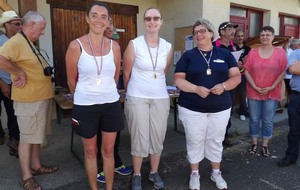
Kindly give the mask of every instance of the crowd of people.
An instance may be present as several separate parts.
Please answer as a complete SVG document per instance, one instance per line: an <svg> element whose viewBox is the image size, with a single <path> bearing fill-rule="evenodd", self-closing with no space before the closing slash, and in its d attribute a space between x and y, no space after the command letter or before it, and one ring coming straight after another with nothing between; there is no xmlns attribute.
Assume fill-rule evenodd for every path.
<svg viewBox="0 0 300 190"><path fill-rule="evenodd" d="M71 41L66 53L66 65L68 86L73 98L72 125L81 139L84 150L84 164L91 190L99 189L97 182L105 183L106 189L113 190L114 174L132 175L132 190L142 190L142 167L144 158L149 157L150 163L148 178L156 189L167 188L159 173L160 160L166 135L170 104L166 83L166 77L173 58L173 45L160 37L159 32L163 22L163 15L158 8L147 8L143 15L143 23L146 33L129 41L123 56L117 40L118 36L110 16L110 10L104 2L92 1L86 11L87 33ZM289 97L288 108L289 123L288 146L285 157L278 162L278 166L283 167L296 163L299 155L300 129L300 56L300 39L292 39L289 43L292 53L287 54L287 50L271 45L275 35L274 27L264 26L260 31L260 47L252 49L244 44L244 32L235 24L228 22L221 23L218 28L219 39L215 40L216 34L213 26L208 20L201 18L194 23L191 33L196 47L184 52L176 64L174 75L174 82L180 93L178 100L179 119L182 121L185 133L187 156L190 167L189 189L200 190L200 162L205 158L211 162L211 179L218 189L228 189L227 181L222 177L221 164L224 146L232 146L228 133L231 123L231 116L235 98L235 92L239 92L239 118L243 121L249 116L249 134L251 138L251 145L247 152L255 156L260 147L261 156L270 157L269 142L272 137L275 111L282 98L282 82L288 73L290 81L286 83ZM1 46L0 51L0 101L4 101L8 118L9 139L7 143L10 154L19 158L22 174L21 185L26 190L38 190L42 189L33 176L57 172L58 166L46 166L41 163L41 145L44 141L50 118L51 106L54 92L51 73L45 71L49 65L34 43L45 33L46 20L43 15L35 11L30 11L21 18L13 11L5 11L0 19L0 25L5 28L6 33L0 35ZM125 127L118 88L119 84L121 66L123 84L126 94L124 105L124 113L130 136L131 144L132 168L124 165L119 154L120 134ZM0 122L0 144L4 144L4 133ZM241 56L237 58L232 53L241 50ZM103 166L97 166L100 159Z"/></svg>

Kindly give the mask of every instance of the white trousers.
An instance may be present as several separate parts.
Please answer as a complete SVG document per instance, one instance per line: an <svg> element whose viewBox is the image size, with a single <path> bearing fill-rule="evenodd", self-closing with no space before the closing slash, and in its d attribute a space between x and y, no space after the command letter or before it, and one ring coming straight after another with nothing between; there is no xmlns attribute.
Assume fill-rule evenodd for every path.
<svg viewBox="0 0 300 190"><path fill-rule="evenodd" d="M231 108L226 110L214 113L203 113L190 110L180 106L178 106L180 120L182 121L184 126L186 138L187 158L190 163L193 164L199 163L205 157L212 162L220 163L222 159L222 153L223 149L222 142L223 142L227 124L230 117Z"/></svg>

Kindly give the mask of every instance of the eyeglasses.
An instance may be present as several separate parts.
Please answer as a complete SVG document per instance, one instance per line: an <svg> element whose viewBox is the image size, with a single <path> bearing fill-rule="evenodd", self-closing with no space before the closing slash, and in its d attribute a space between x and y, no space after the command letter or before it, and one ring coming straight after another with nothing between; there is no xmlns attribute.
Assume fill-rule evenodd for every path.
<svg viewBox="0 0 300 190"><path fill-rule="evenodd" d="M144 17L144 21L149 22L152 20L156 22L160 20L161 18L162 17L155 16L153 17Z"/></svg>
<svg viewBox="0 0 300 190"><path fill-rule="evenodd" d="M9 24L11 24L15 26L21 26L21 23L20 22L12 23L14 22L9 22Z"/></svg>
<svg viewBox="0 0 300 190"><path fill-rule="evenodd" d="M201 30L197 30L193 32L193 35L204 34L209 30L207 29L199 29Z"/></svg>

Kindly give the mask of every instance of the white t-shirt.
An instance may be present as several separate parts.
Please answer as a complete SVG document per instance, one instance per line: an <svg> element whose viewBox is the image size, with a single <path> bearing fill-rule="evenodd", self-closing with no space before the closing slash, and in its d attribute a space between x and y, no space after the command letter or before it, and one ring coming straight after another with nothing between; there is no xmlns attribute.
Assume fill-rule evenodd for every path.
<svg viewBox="0 0 300 190"><path fill-rule="evenodd" d="M89 55L84 49L80 41L77 39L81 47L82 51L78 61L78 81L76 85L74 96L74 105L91 105L109 103L115 102L119 100L119 96L114 78L116 68L114 58L112 47L112 40L111 43L111 48L108 54L103 56L103 63L101 72L99 77L97 74L97 68L95 60L93 55ZM99 69L101 66L101 56L96 56ZM96 84L100 76L101 84Z"/></svg>
<svg viewBox="0 0 300 190"><path fill-rule="evenodd" d="M132 40L134 48L135 57L130 79L128 83L127 90L126 94L130 96L143 98L160 99L167 98L169 97L166 86L166 80L164 70L167 64L167 58L171 48L171 44L164 39L160 38L159 42L159 46L157 60L157 65L154 72L153 69L153 65L151 59L146 42L144 36L140 36ZM157 48L151 48L150 46L150 50L152 57L154 65L156 61L156 56ZM156 75L156 78L153 76Z"/></svg>

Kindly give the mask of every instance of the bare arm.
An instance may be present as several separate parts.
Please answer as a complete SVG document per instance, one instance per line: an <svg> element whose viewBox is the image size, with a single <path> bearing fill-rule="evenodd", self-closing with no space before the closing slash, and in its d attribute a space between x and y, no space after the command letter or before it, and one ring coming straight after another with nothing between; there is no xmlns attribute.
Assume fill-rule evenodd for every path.
<svg viewBox="0 0 300 190"><path fill-rule="evenodd" d="M9 73L14 75L15 76L12 82L15 87L20 88L24 87L26 83L26 75L24 71L15 65L10 61L4 57L0 55L0 69L5 71Z"/></svg>
<svg viewBox="0 0 300 190"><path fill-rule="evenodd" d="M174 77L174 81L177 87L182 91L186 92L195 93L202 97L202 98L206 98L209 95L210 91L210 90L205 87L201 86L198 86L186 80L186 74L184 73L175 73Z"/></svg>
<svg viewBox="0 0 300 190"><path fill-rule="evenodd" d="M167 75L169 68L170 68L173 57L173 49L171 48L168 54L166 67L164 71L165 75Z"/></svg>
<svg viewBox="0 0 300 190"><path fill-rule="evenodd" d="M226 88L226 90L232 90L236 88L241 81L241 75L238 68L236 67L234 67L229 69L229 73L228 80L224 81L223 84Z"/></svg>
<svg viewBox="0 0 300 190"><path fill-rule="evenodd" d="M245 76L247 80L247 81L251 86L252 88L258 91L260 90L260 88L256 86L256 85L252 77L248 71L249 70L245 70Z"/></svg>
<svg viewBox="0 0 300 190"><path fill-rule="evenodd" d="M134 42L130 41L124 53L123 60L123 79L125 91L126 93L128 83L130 79L133 65L134 64L135 56L133 43Z"/></svg>
<svg viewBox="0 0 300 190"><path fill-rule="evenodd" d="M238 67L233 67L229 69L229 75L227 80L221 83L214 86L211 90L212 93L218 95L222 94L224 91L233 90L241 81L241 75L239 71Z"/></svg>
<svg viewBox="0 0 300 190"><path fill-rule="evenodd" d="M8 98L10 98L10 94L11 90L10 89L10 85L6 84L0 77L0 85L1 91L4 96Z"/></svg>
<svg viewBox="0 0 300 190"><path fill-rule="evenodd" d="M119 79L120 75L121 59L121 52L119 44L115 41L114 40L112 41L113 45L114 60L116 67L116 69L114 77L116 84L118 84Z"/></svg>
<svg viewBox="0 0 300 190"><path fill-rule="evenodd" d="M66 64L67 77L67 81L69 88L69 89L72 95L74 96L75 88L77 83L78 77L78 69L77 64L78 66L78 60L81 52L80 51L80 47L79 43L75 40L70 43L66 53L66 58L65 56Z"/></svg>
<svg viewBox="0 0 300 190"><path fill-rule="evenodd" d="M300 75L300 62L299 61L295 61L293 64L288 67L289 72L294 75Z"/></svg>

